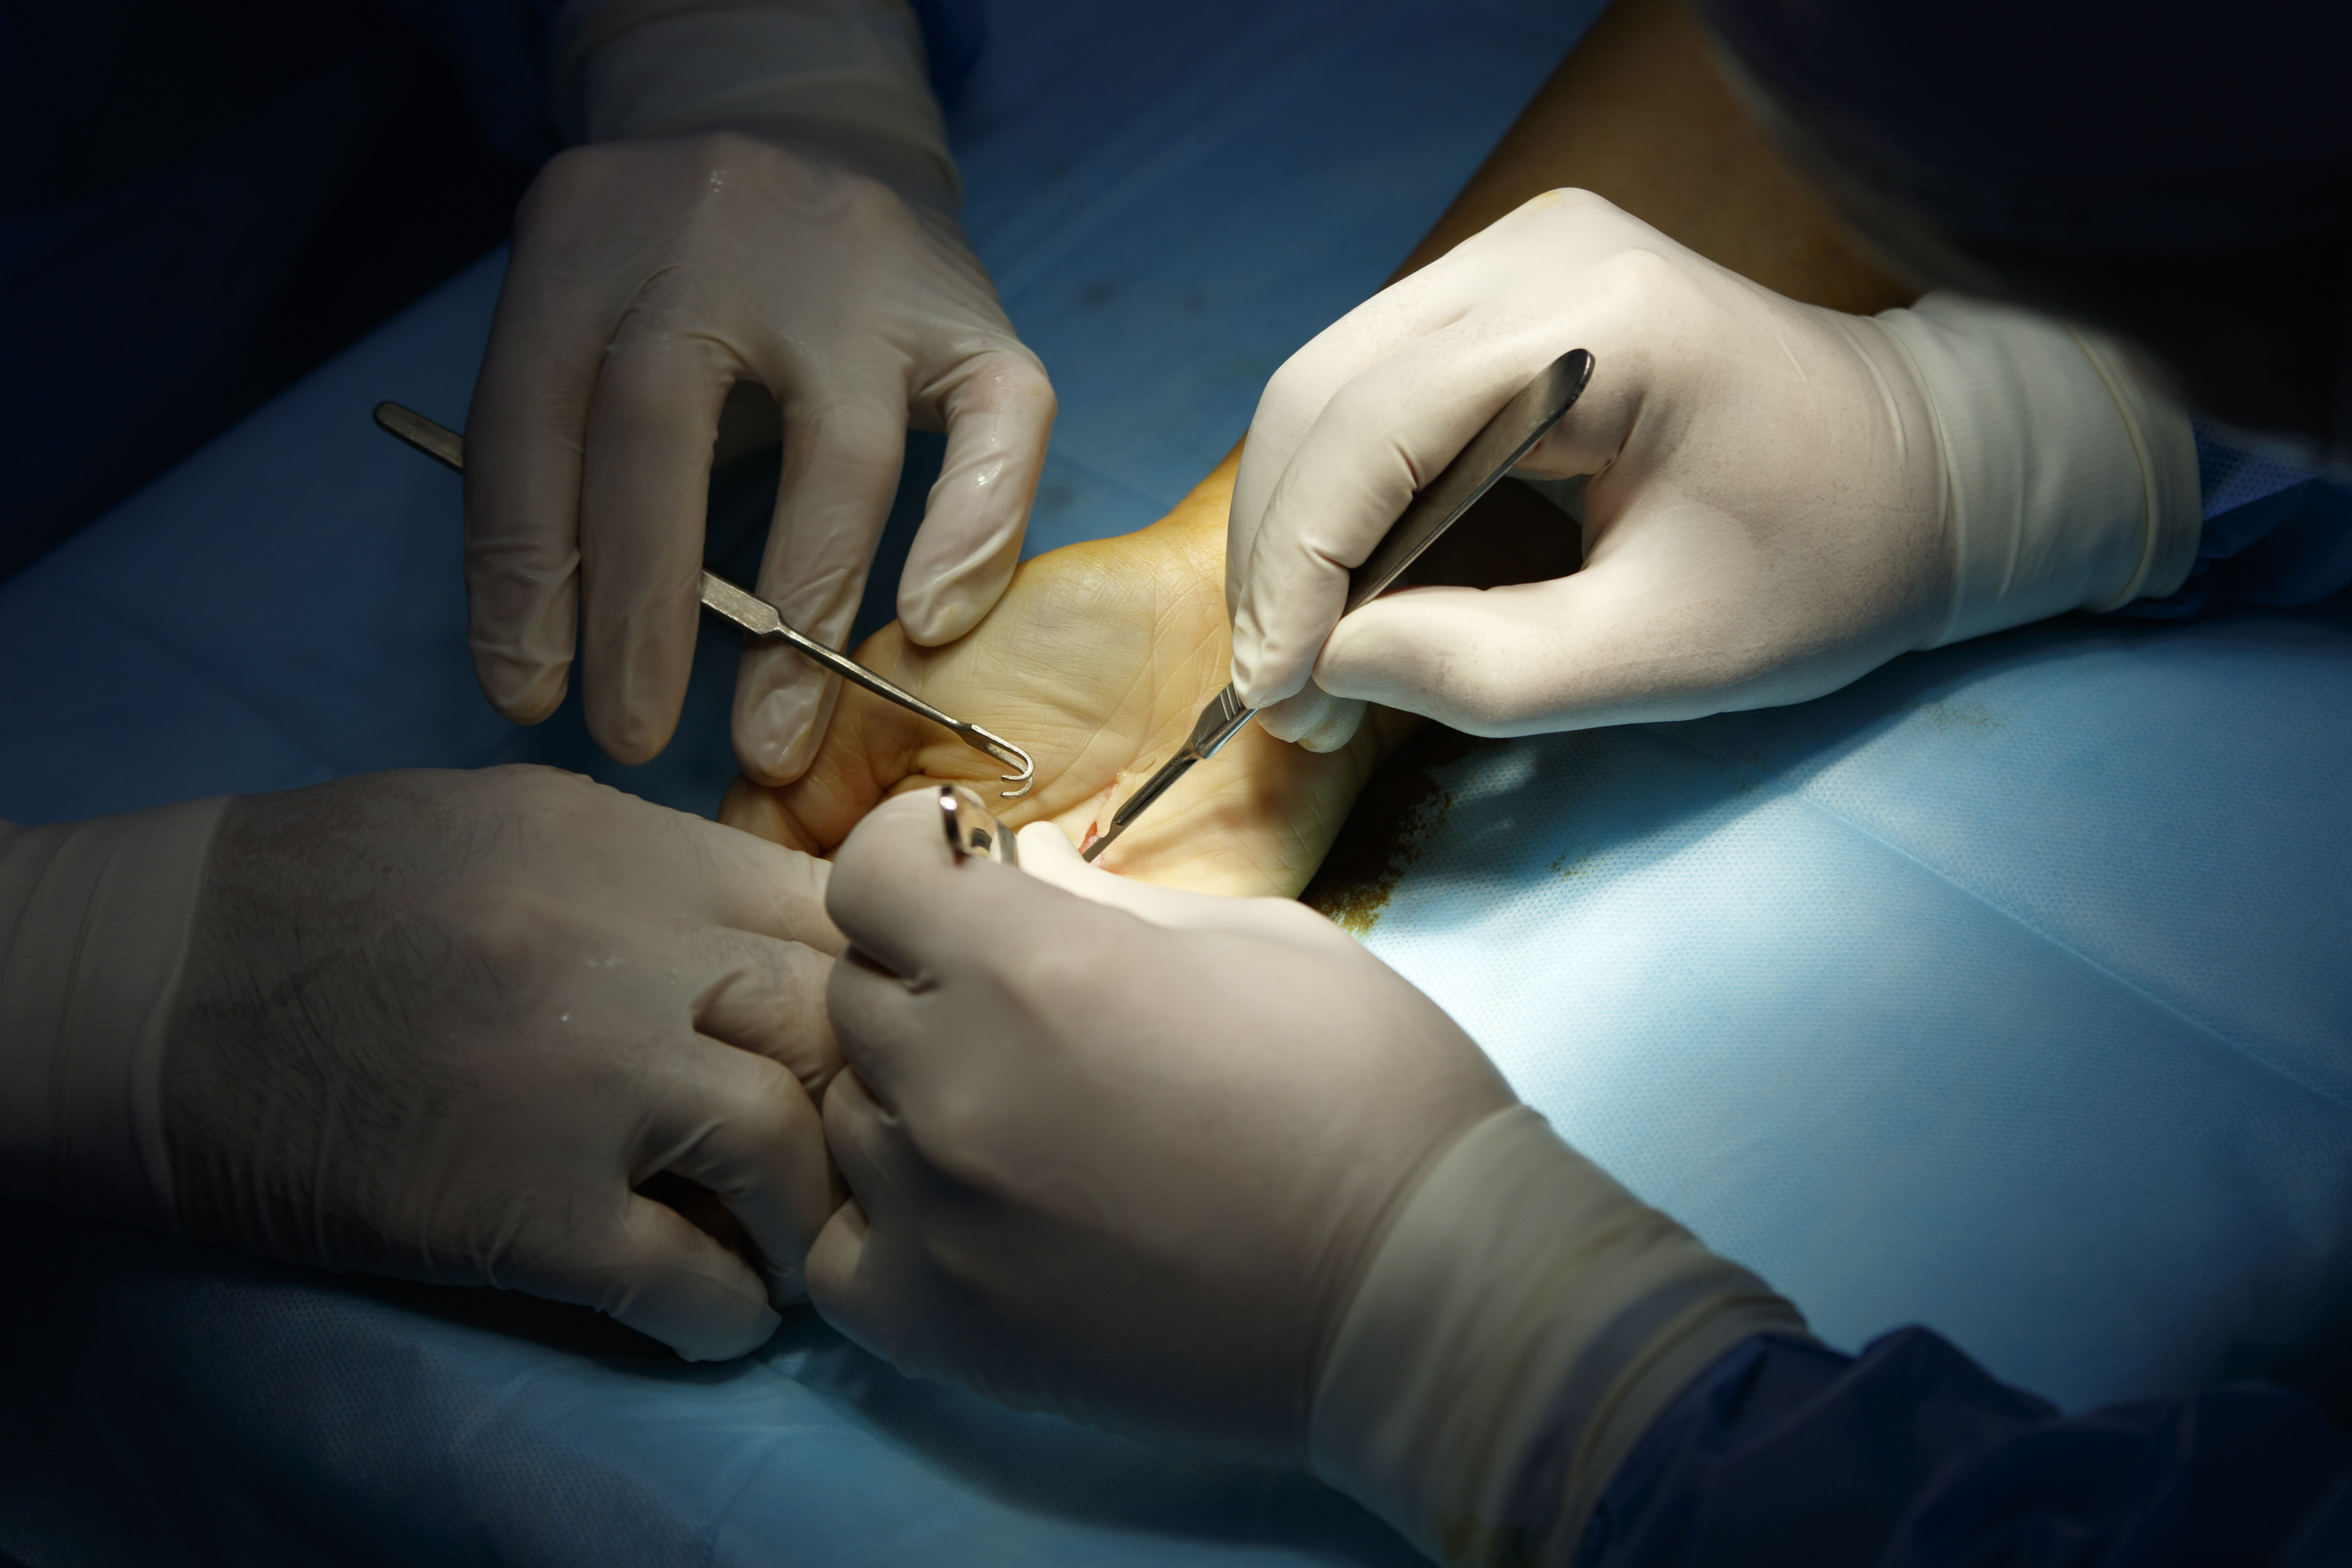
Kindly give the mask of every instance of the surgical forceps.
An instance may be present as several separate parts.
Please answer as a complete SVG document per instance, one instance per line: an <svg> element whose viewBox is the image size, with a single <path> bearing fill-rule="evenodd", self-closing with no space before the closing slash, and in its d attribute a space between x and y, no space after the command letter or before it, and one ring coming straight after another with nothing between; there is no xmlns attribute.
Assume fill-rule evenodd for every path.
<svg viewBox="0 0 2352 1568"><path fill-rule="evenodd" d="M984 727L954 718L862 664L791 626L772 605L706 569L700 576L700 604L756 637L782 641L845 680L948 728L967 743L1013 771L1002 775L1003 781L1019 786L1000 791L1004 800L1025 796L1034 782L1034 763L1025 750ZM373 408L374 420L384 431L455 471L463 472L463 435L402 405L383 401Z"/></svg>
<svg viewBox="0 0 2352 1568"><path fill-rule="evenodd" d="M1581 349L1569 351L1541 371L1490 420L1430 484L1418 492L1365 561L1351 571L1342 616L1355 612L1387 590L1436 540L1556 426L1585 388L1593 368L1592 355ZM1229 683L1203 707L1185 745L1118 807L1108 831L1083 850L1083 858L1090 862L1195 765L1214 756L1254 716Z"/></svg>

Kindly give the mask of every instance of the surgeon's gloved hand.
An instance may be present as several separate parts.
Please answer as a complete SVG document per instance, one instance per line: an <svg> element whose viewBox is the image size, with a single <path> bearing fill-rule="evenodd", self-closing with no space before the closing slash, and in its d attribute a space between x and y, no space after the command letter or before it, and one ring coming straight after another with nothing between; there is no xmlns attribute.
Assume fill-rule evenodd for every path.
<svg viewBox="0 0 2352 1568"><path fill-rule="evenodd" d="M0 956L0 1173L22 1194L292 1261L448 1284L495 1285L593 1307L698 1360L742 1354L769 1337L780 1305L799 1298L805 1249L838 1201L815 1103L838 1064L822 999L839 937L822 909L827 866L563 772L515 767L476 773L400 772L57 828L15 830L0 840L0 886L16 923Z"/></svg>
<svg viewBox="0 0 2352 1568"><path fill-rule="evenodd" d="M1022 834L1024 862L1123 896L1139 914L1102 906L1018 869L950 859L929 790L879 806L839 851L827 905L852 943L829 991L834 1025L851 1067L826 1093L826 1134L856 1200L829 1224L809 1258L811 1298L832 1322L905 1371L967 1385L1003 1402L1125 1430L1183 1437L1280 1458L1302 1455L1316 1376L1332 1334L1393 1213L1450 1143L1513 1097L1486 1059L1435 1006L1305 906L1279 899L1228 900L1120 881L1087 867L1050 822Z"/></svg>
<svg viewBox="0 0 2352 1568"><path fill-rule="evenodd" d="M1232 507L1226 571L1237 687L1273 733L1319 748L1345 743L1365 700L1412 710L1475 734L1508 735L1679 717L1800 701L1835 689L1894 656L2085 606L2104 610L2173 591L2191 563L2200 523L2194 449L2186 417L2143 387L2109 345L2040 318L1944 296L1867 319L1790 301L1712 264L1588 192L1557 191L1538 198L1353 311L1305 347L1273 377L1254 420ZM1517 471L1531 477L1590 476L1582 499L1587 565L1565 580L1484 591L1430 587L1392 593L1341 621L1346 580L1422 486L1543 365L1575 347L1591 350L1597 369L1579 403Z"/></svg>
<svg viewBox="0 0 2352 1568"><path fill-rule="evenodd" d="M838 647L846 638L895 490L908 427L945 431L948 454L899 587L898 616L915 642L935 645L968 632L995 601L1012 574L1055 407L1044 369L1018 339L953 216L956 173L921 77L920 44L903 5L880 0L792 0L703 8L610 0L571 7L557 89L584 144L545 167L518 209L513 253L468 418L466 485L471 642L481 685L499 711L522 723L543 719L562 700L576 642L590 731L616 759L642 762L667 743L682 702L695 643L708 481L722 410L738 382L764 386L782 408L784 471L756 589L800 629ZM813 756L838 684L788 648L748 649L739 678L733 738L745 774L768 784L796 778Z"/></svg>
<svg viewBox="0 0 2352 1568"><path fill-rule="evenodd" d="M929 791L879 807L840 851L827 904L854 946L834 971L830 1007L848 1068L827 1091L826 1132L854 1196L809 1254L811 1299L842 1330L908 1372L965 1385L1008 1404L1313 1469L1449 1561L1514 1561L1532 1542L1567 1560L1600 1491L1655 1416L1724 1351L1756 1333L1802 1333L1793 1310L1561 1145L1437 1006L1326 922L1286 901L1231 901L1129 882L1086 865L1051 822L1021 832L1022 870L951 857Z"/></svg>

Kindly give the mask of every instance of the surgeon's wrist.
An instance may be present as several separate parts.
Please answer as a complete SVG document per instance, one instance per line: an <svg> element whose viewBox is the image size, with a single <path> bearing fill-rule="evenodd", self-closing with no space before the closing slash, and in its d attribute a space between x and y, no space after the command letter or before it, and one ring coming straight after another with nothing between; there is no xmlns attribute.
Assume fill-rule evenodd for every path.
<svg viewBox="0 0 2352 1568"><path fill-rule="evenodd" d="M735 131L883 183L923 214L951 217L961 200L960 175L927 80L920 27L904 0L572 0L557 25L552 92L557 120L568 141L594 142Z"/></svg>
<svg viewBox="0 0 2352 1568"><path fill-rule="evenodd" d="M710 129L735 132L765 143L808 162L844 171L881 184L898 195L933 233L951 235L958 246L970 249L958 218L960 189L953 168L902 143L869 136L852 128L781 116L750 120Z"/></svg>
<svg viewBox="0 0 2352 1568"><path fill-rule="evenodd" d="M1758 1333L1804 1334L1802 1318L1751 1273L1715 1255L1562 1143L1534 1111L1517 1105L1483 1121L1442 1157L1398 1216L1350 1305L1326 1360L1310 1420L1309 1452L1316 1473L1386 1519L1429 1554L1451 1565L1570 1560L1606 1486L1651 1426L1693 1380L1736 1344Z"/></svg>
<svg viewBox="0 0 2352 1568"><path fill-rule="evenodd" d="M162 1124L162 1061L209 851L226 800L216 798L109 818L37 828L0 827L0 1190L20 1198L56 1203L79 1215L169 1229L174 1223L170 1165Z"/></svg>
<svg viewBox="0 0 2352 1568"><path fill-rule="evenodd" d="M2136 373L2118 347L2097 335L2021 309L1938 293L1874 319L1917 380L1930 407L1943 473L1943 507L1952 572L1948 601L1919 646L1939 646L2079 609L2104 611L2176 591L2193 562L2201 517L2195 444L2187 415Z"/></svg>

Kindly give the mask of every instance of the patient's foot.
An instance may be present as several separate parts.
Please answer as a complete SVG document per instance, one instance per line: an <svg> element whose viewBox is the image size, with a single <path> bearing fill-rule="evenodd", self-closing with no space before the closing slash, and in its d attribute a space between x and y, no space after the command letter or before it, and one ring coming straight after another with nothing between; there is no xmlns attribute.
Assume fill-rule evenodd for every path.
<svg viewBox="0 0 2352 1568"><path fill-rule="evenodd" d="M1185 740L1201 706L1228 681L1230 640L1223 596L1224 527L1235 464L1229 458L1160 523L1133 535L1066 548L1024 564L1000 603L976 631L943 649L914 647L892 624L857 650L861 661L955 716L986 727L1024 747L1037 761L1035 786L1024 800L998 802L1013 826L1049 818L1081 845L1108 829L1112 808ZM1313 873L1370 773L1418 720L1375 708L1348 747L1328 754L1307 753L1248 727L1213 760L1198 766L1109 848L1099 863L1111 871L1160 883L1226 894L1297 894ZM790 847L828 854L884 796L936 780L970 783L996 802L995 765L935 725L863 691L845 689L816 762L800 781L772 789L738 779L721 807L720 821Z"/></svg>

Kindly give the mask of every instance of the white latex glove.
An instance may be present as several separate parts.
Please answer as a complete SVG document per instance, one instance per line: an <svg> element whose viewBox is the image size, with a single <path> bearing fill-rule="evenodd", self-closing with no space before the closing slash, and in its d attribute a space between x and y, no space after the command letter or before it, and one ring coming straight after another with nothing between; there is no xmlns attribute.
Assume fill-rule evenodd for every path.
<svg viewBox="0 0 2352 1568"><path fill-rule="evenodd" d="M1442 1010L1326 921L1286 900L1231 901L1126 882L1086 865L1051 823L1021 832L1022 870L950 857L928 794L877 808L840 851L827 904L855 947L837 966L828 995L846 1063L824 1104L828 1138L855 1197L822 1233L808 1260L811 1298L832 1322L904 1370L1117 1429L1313 1467L1432 1549L1466 1557L1561 1534L1571 1542L1616 1464L1689 1379L1750 1333L1802 1331L1792 1311L1559 1143Z"/></svg>
<svg viewBox="0 0 2352 1568"><path fill-rule="evenodd" d="M1013 570L1055 406L1043 367L1019 341L953 216L955 172L925 86L914 21L896 0L763 0L717 8L621 0L567 12L557 84L588 144L560 155L541 172L518 211L513 253L467 422L467 570L475 666L493 706L520 723L543 719L562 701L577 641L590 731L611 756L635 763L659 752L673 731L690 670L709 468L722 406L739 380L766 387L783 412L784 469L757 588L802 630L837 646L846 639L898 481L907 427L946 431L948 453L899 586L898 616L913 641L935 645L967 632L996 601ZM739 678L733 735L742 769L761 783L787 782L809 765L838 685L789 648L747 649Z"/></svg>
<svg viewBox="0 0 2352 1568"><path fill-rule="evenodd" d="M2108 345L2042 318L1944 296L1868 319L1791 302L1714 265L1589 193L1556 190L1531 202L1354 310L1292 357L1270 382L1252 424L1232 505L1227 564L1236 686L1273 733L1324 750L1345 743L1366 700L1421 713L1471 733L1500 736L1673 718L1800 701L1838 688L1894 656L2085 606L2101 610L2174 591L2190 565L2200 524L2194 449L2187 418L2141 385ZM1428 588L1394 592L1341 622L1347 570L1363 559L1410 499L1540 367L1580 346L1597 363L1583 397L1517 471L1534 476L1592 476L1582 495L1587 566L1565 580L1489 590Z"/></svg>
<svg viewBox="0 0 2352 1568"><path fill-rule="evenodd" d="M739 1355L764 1342L801 1288L805 1249L838 1200L814 1103L838 1063L821 999L839 937L822 911L826 865L553 769L511 768L476 773L401 773L47 829L10 830L0 850L10 945L0 956L0 1171L15 1193L289 1260L448 1284L495 1285L594 1307L698 1360ZM680 1207L639 1194L667 1183Z"/></svg>

